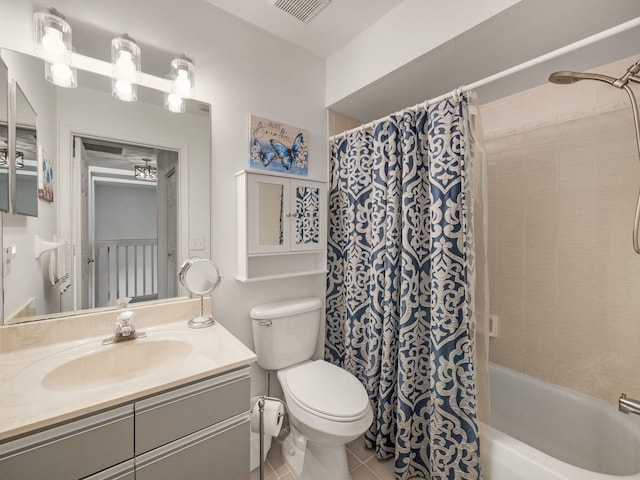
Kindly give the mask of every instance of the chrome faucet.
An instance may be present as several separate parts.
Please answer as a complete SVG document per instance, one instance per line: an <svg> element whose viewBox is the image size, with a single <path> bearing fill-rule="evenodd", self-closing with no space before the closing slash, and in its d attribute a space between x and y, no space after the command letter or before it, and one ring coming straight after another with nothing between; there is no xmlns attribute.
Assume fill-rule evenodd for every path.
<svg viewBox="0 0 640 480"><path fill-rule="evenodd" d="M107 345L124 341L137 339L146 337L146 333L137 332L131 320L136 316L133 311L128 310L123 312L122 312L117 316L116 325L116 330L112 336L103 340L102 345Z"/></svg>
<svg viewBox="0 0 640 480"><path fill-rule="evenodd" d="M627 398L627 395L624 393L622 393L619 398L618 405L619 411L627 414L632 413L640 415L640 401L638 400Z"/></svg>

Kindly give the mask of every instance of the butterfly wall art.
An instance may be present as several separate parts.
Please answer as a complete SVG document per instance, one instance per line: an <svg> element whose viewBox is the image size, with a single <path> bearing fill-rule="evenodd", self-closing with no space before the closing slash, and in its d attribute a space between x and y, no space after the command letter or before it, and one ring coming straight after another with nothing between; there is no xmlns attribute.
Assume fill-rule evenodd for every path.
<svg viewBox="0 0 640 480"><path fill-rule="evenodd" d="M308 169L308 145L309 131L279 122L251 115L250 120L249 157L249 166L253 168L298 175L307 175Z"/></svg>

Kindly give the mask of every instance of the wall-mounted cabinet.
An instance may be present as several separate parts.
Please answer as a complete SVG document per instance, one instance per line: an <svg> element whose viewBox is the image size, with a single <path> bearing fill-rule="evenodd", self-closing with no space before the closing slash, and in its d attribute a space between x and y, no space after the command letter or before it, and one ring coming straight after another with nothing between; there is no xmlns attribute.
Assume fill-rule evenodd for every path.
<svg viewBox="0 0 640 480"><path fill-rule="evenodd" d="M244 282L326 273L326 183L271 173L247 171L237 173L238 239L237 279Z"/></svg>

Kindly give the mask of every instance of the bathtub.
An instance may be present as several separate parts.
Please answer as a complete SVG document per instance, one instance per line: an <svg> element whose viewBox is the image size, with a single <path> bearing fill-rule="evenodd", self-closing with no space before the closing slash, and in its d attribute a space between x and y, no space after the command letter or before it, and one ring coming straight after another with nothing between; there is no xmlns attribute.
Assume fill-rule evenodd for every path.
<svg viewBox="0 0 640 480"><path fill-rule="evenodd" d="M480 423L481 460L485 480L610 480L617 479L640 480L640 416L618 412L616 407L608 403L534 378L497 365L490 364L491 417L492 427Z"/></svg>

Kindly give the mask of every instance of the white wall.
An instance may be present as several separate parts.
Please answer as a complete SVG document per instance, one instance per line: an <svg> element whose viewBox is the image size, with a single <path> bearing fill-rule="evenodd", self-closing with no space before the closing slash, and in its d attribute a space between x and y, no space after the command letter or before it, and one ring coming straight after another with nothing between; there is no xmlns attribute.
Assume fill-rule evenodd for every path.
<svg viewBox="0 0 640 480"><path fill-rule="evenodd" d="M184 52L192 58L196 66L196 96L212 105L212 191L211 256L218 265L225 280L212 298L215 317L247 345L252 346L251 326L248 314L251 307L260 303L281 299L311 295L324 297L324 278L320 276L245 285L234 280L236 247L235 182L234 173L248 166L248 116L255 114L307 129L310 133L309 152L309 178L327 180L326 116L324 106L324 66L322 60L298 48L287 44L198 0L165 1L139 0L133 2L122 0L104 1L59 0L55 6L72 23L79 19L115 34L127 32L142 44L148 44L178 54ZM31 26L34 1L1 0L3 27L0 31L0 45L31 53Z"/></svg>
<svg viewBox="0 0 640 480"><path fill-rule="evenodd" d="M127 183L97 182L95 189L95 223L96 229L95 240L142 239L155 239L157 235L157 226L156 189L155 184L143 185Z"/></svg>
<svg viewBox="0 0 640 480"><path fill-rule="evenodd" d="M326 69L326 105L330 105L372 83L503 10L521 0L493 0L489 2L479 2L475 0L452 0L445 2L437 0L404 0L393 10L342 48L327 58Z"/></svg>

